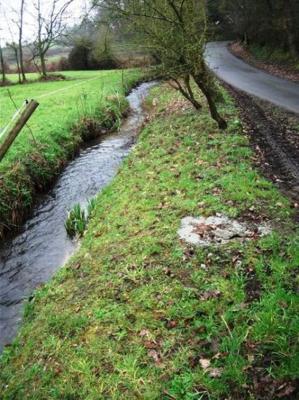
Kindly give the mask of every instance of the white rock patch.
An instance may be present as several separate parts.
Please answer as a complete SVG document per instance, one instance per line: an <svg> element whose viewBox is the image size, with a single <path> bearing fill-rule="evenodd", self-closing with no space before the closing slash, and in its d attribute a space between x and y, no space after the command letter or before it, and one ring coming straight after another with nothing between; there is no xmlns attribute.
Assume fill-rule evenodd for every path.
<svg viewBox="0 0 299 400"><path fill-rule="evenodd" d="M219 245L227 243L233 239L246 240L256 237L260 237L268 234L271 232L271 228L267 224L258 225L251 223L246 223L231 219L226 216L221 214L207 218L203 217L196 218L189 216L182 219L180 228L178 232L180 239L197 246L208 246L212 244L217 244Z"/></svg>

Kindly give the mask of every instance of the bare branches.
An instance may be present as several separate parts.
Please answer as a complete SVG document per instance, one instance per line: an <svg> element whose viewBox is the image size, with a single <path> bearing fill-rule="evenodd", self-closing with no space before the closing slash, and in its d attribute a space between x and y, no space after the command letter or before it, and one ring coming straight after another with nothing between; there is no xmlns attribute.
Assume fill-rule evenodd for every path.
<svg viewBox="0 0 299 400"><path fill-rule="evenodd" d="M198 111L201 107L194 94L193 88L190 82L191 77L207 99L212 116L217 122L220 128L224 128L226 124L217 111L215 100L216 89L205 66L204 57L207 24L206 19L206 0L101 0L96 3L109 10L114 18L125 18L131 30L137 33L143 45L149 49L159 63L155 68L155 74L166 79L171 79L173 86L182 93L184 97L190 101Z"/></svg>
<svg viewBox="0 0 299 400"><path fill-rule="evenodd" d="M36 11L37 29L36 38L33 43L33 58L39 57L41 68L41 74L45 77L47 76L46 65L46 53L55 43L57 39L63 35L65 28L65 15L67 10L74 0L52 0L50 7L48 12L42 10L41 0L35 0L34 5Z"/></svg>

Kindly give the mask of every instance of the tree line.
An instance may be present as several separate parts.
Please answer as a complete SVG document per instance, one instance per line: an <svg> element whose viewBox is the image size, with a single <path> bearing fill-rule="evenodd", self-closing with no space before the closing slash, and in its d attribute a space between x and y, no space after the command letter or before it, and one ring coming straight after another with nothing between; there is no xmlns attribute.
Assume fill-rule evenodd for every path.
<svg viewBox="0 0 299 400"><path fill-rule="evenodd" d="M67 25L66 19L68 9L75 0L18 0L17 2L13 2L11 7L5 6L0 0L0 10L2 25L0 28L0 60L1 78L3 85L6 81L6 69L3 51L4 46L10 49L13 53L19 80L19 84L27 81L25 70L24 49L25 46L31 53L28 61L32 62L35 66L37 70L43 78L47 78L46 53L55 45L57 41L65 32ZM24 38L25 29L31 32L32 39L27 44ZM9 34L10 40L4 42L1 39L1 30ZM26 17L30 18L32 22L32 26L27 26L26 21Z"/></svg>
<svg viewBox="0 0 299 400"><path fill-rule="evenodd" d="M241 40L246 44L257 44L261 46L266 46L274 48L279 48L289 53L294 57L298 57L299 51L299 0L207 0L209 16L216 31L221 36L228 39L237 39Z"/></svg>

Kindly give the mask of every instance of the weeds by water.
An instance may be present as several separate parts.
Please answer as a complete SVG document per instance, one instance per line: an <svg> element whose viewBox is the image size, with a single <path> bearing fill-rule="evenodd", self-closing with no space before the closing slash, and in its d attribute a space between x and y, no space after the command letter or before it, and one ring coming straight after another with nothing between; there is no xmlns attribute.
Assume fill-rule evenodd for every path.
<svg viewBox="0 0 299 400"><path fill-rule="evenodd" d="M82 237L87 227L89 219L91 217L96 205L96 199L92 197L88 202L86 210L79 204L75 204L73 208L69 212L66 220L64 225L68 235L72 238L76 237Z"/></svg>
<svg viewBox="0 0 299 400"><path fill-rule="evenodd" d="M87 223L87 218L85 210L81 208L80 204L76 204L71 211L69 211L65 224L65 228L68 234L71 238L75 237L76 235L80 237L83 236Z"/></svg>

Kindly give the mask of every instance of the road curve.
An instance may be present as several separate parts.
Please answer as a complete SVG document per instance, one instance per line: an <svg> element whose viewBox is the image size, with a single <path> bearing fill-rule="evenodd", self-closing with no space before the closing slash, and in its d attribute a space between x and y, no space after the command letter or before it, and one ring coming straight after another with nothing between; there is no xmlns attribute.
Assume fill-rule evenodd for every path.
<svg viewBox="0 0 299 400"><path fill-rule="evenodd" d="M231 54L227 47L229 42L212 42L207 44L205 56L206 61L210 69L221 79L236 88L241 90L277 105L290 111L299 114L299 84L266 73L245 63L245 62Z"/></svg>

